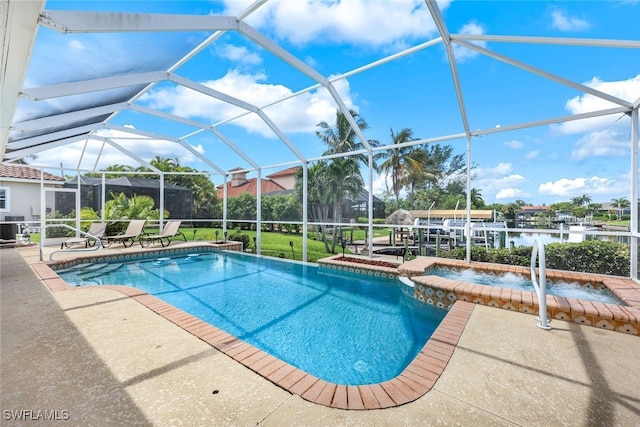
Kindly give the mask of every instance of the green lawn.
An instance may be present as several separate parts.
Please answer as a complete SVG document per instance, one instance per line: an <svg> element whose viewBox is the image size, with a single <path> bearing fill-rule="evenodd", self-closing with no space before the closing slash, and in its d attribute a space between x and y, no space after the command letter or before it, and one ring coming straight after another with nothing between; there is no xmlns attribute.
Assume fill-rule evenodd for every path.
<svg viewBox="0 0 640 427"><path fill-rule="evenodd" d="M263 231L261 234L262 255L281 257L298 260L302 260L302 233L271 232ZM330 255L325 250L324 243L320 240L316 240L316 233L309 233L308 244L308 261L313 262ZM218 231L218 240L223 240L222 230L211 228L198 228L195 234L195 241L205 240L210 241L216 240L215 232ZM228 230L229 236L235 233L239 233L248 236L250 241L249 248L254 249L254 237L256 237L256 232L251 230ZM353 230L353 240L363 240L365 236L365 230ZM189 240L194 239L194 228L182 228L182 230ZM387 229L374 229L374 237L389 235ZM344 236L347 240L351 237L349 231L345 231ZM341 252L342 248L337 244L336 251ZM344 253L352 253L347 248ZM293 255L290 243L293 242ZM320 238L319 233L317 238Z"/></svg>
<svg viewBox="0 0 640 427"><path fill-rule="evenodd" d="M261 243L263 255L291 259L302 260L302 233L271 232L263 231L261 235L262 242ZM217 240L223 240L222 229L208 228L180 228L189 241L212 241L216 240L216 236L215 232L218 231ZM331 256L325 250L325 244L320 240L320 235L315 233L309 233L308 244L308 261L315 262L319 259ZM249 237L249 249L255 249L254 238L257 232L250 230L228 230L228 236L238 233L245 235ZM365 237L365 229L353 230L353 239L362 241ZM385 228L374 228L374 237L387 236L389 231ZM34 233L30 235L31 242L40 243L40 233ZM347 240L351 238L350 230L346 230L342 233ZM340 245L336 245L336 252L341 254L342 250ZM345 253L352 253L349 249L345 249ZM289 242L293 242L293 252L291 246Z"/></svg>

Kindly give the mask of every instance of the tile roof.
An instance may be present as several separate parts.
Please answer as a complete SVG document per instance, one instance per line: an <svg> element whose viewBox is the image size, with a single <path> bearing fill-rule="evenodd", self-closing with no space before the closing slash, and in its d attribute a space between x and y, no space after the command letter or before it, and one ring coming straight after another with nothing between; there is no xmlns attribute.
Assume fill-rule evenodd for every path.
<svg viewBox="0 0 640 427"><path fill-rule="evenodd" d="M267 175L267 178L283 176L287 176L294 175L299 168L300 170L300 166L296 166L283 170L279 171L269 175Z"/></svg>
<svg viewBox="0 0 640 427"><path fill-rule="evenodd" d="M27 179L40 180L40 170L38 169L25 166L12 165L8 165L2 164L0 167L0 178L10 178ZM57 181L64 182L65 178L51 174L47 172L44 172L44 179L47 181Z"/></svg>
<svg viewBox="0 0 640 427"><path fill-rule="evenodd" d="M227 195L229 198L234 197L247 192L253 195L257 195L257 178L251 178L242 184L237 186L232 186L230 181L227 184ZM284 187L281 186L270 180L262 179L262 194L268 193L273 191L284 190ZM223 185L217 186L217 196L222 199L223 196Z"/></svg>

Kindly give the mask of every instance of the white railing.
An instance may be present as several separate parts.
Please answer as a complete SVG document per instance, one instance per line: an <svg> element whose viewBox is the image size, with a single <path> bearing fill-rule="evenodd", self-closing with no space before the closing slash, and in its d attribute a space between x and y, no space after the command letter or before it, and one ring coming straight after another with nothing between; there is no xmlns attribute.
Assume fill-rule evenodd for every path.
<svg viewBox="0 0 640 427"><path fill-rule="evenodd" d="M83 231L70 226L66 224L47 224L42 227L40 238L40 260L43 261L44 259L43 252L44 254L44 246L46 237L46 229L52 227L63 227L74 231L83 235L89 239L92 239L96 241L96 244L92 247L78 248L76 249L72 248L64 250L56 250L49 254L49 261L53 261L53 255L57 253L64 252L81 252L96 251L102 248L102 244L101 239L95 236Z"/></svg>
<svg viewBox="0 0 640 427"><path fill-rule="evenodd" d="M551 329L547 317L546 292L546 260L545 256L544 245L539 243L537 239L534 242L531 257L531 280L538 297L539 313L537 326L542 329L548 330ZM536 258L539 258L539 283L536 271Z"/></svg>

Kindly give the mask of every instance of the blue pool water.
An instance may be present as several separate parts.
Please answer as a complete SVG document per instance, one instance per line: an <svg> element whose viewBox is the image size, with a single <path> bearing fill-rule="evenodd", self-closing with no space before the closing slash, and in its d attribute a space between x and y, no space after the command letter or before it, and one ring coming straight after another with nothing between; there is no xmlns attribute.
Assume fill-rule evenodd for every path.
<svg viewBox="0 0 640 427"><path fill-rule="evenodd" d="M508 288L526 291L535 292L532 282L529 278L518 274L510 273L503 273L497 274L471 269L459 269L443 267L435 267L427 270L424 275L433 275L450 279L464 282ZM626 305L622 301L603 285L596 283L592 284L591 288L575 282L555 281L547 280L547 294L564 297L574 298L621 305Z"/></svg>
<svg viewBox="0 0 640 427"><path fill-rule="evenodd" d="M115 264L82 265L66 270L58 270L58 274L70 284L124 284L141 289L309 373L327 381L347 385L357 385L377 383L394 378L412 361L444 317L447 311L425 304L403 294L397 280L332 271L307 264L268 259L249 255L225 252L217 254L200 254L179 258L164 258Z"/></svg>

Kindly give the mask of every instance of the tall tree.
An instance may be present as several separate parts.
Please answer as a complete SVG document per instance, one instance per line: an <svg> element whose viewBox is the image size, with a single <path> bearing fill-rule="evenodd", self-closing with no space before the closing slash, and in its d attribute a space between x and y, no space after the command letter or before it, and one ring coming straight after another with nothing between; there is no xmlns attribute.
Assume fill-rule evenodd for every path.
<svg viewBox="0 0 640 427"><path fill-rule="evenodd" d="M425 188L425 183L435 183L437 179L436 175L429 166L432 162L429 157L429 152L423 148L414 148L411 156L416 162L408 169L408 173L406 179L409 190L409 205L411 209L417 209L416 204L416 191L421 188Z"/></svg>
<svg viewBox="0 0 640 427"><path fill-rule="evenodd" d="M342 223L342 213L341 204L346 195L357 196L362 189L364 184L359 167L360 162L368 163L368 156L361 154L351 156L337 157L326 160L326 167L322 172L329 175L322 179L331 189L330 193L333 197L334 222ZM347 153L364 148L355 131L351 126L343 112L337 110L335 123L333 126L324 121L318 124L319 130L315 133L327 147L324 155ZM361 131L368 128L366 121L355 111L349 111ZM337 242L338 227L334 227L330 252L335 254L335 246ZM372 145L376 145L375 141L368 141Z"/></svg>
<svg viewBox="0 0 640 427"><path fill-rule="evenodd" d="M328 148L323 155L328 155L344 153L348 153L352 151L362 150L364 146L360 140L344 114L340 110L336 110L336 123L332 125L326 122L321 122L317 125L319 129L316 134ZM368 123L355 111L350 109L349 113L354 119L360 130L364 130L368 128ZM369 158L364 154L358 154L351 157L364 164L367 164ZM368 143L373 146L377 145L377 141L369 140Z"/></svg>
<svg viewBox="0 0 640 427"><path fill-rule="evenodd" d="M313 221L320 222L321 238L325 245L325 249L328 253L330 249L326 236L326 232L329 213L333 200L331 176L328 163L325 161L321 161L310 166L307 173L308 183L307 189L303 188L303 171L301 167L296 173L296 190L299 200L302 201L302 194L306 189L308 200L309 210L309 214Z"/></svg>
<svg viewBox="0 0 640 427"><path fill-rule="evenodd" d="M415 147L411 157L421 166L410 169L406 181L409 188L410 208L415 209L428 209L433 203L440 208L451 207L455 206L459 200L465 201L466 197L466 166L463 155L453 155L453 147L436 144L425 146Z"/></svg>
<svg viewBox="0 0 640 427"><path fill-rule="evenodd" d="M482 193L481 189L473 188L471 190L471 207L475 209L483 208L485 205L485 203L482 197Z"/></svg>
<svg viewBox="0 0 640 427"><path fill-rule="evenodd" d="M581 206L588 205L592 200L592 199L589 195L585 193L580 196L575 197L571 199L571 202L577 206Z"/></svg>
<svg viewBox="0 0 640 427"><path fill-rule="evenodd" d="M622 215L623 215L624 209L630 206L630 204L629 200L625 197L620 197L622 198L617 198L611 199L612 204L617 207L617 220L621 219Z"/></svg>
<svg viewBox="0 0 640 427"><path fill-rule="evenodd" d="M393 148L389 149L384 152L379 154L377 158L381 158L385 160L379 165L378 170L384 173L386 179L391 176L392 185L391 190L395 197L395 209L399 209L399 201L400 193L405 186L409 183L409 178L413 172L414 175L419 174L424 167L423 158L418 150L413 147L405 146L406 147ZM414 139L412 130L407 127L396 133L390 128L390 133L392 145L401 145Z"/></svg>

